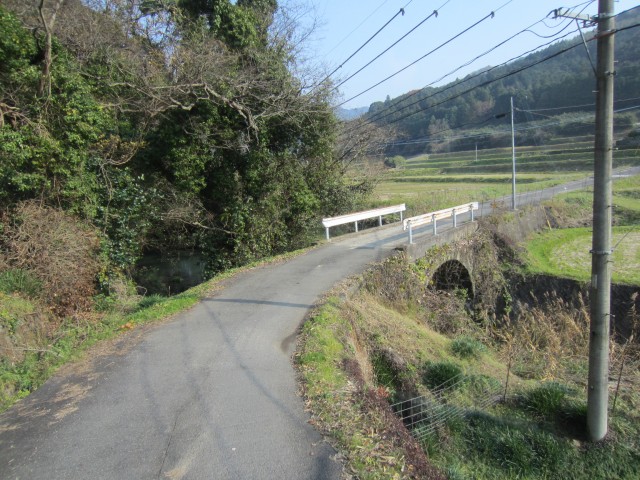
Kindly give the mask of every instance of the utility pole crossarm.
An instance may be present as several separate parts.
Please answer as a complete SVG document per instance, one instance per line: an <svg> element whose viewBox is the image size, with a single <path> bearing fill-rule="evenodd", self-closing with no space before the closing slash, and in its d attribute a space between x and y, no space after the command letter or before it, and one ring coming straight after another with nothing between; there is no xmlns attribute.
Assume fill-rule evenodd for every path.
<svg viewBox="0 0 640 480"><path fill-rule="evenodd" d="M592 16L584 14L574 13L567 8L559 8L551 11L549 15L553 14L553 19L562 18L567 18L575 20L580 20L584 22L582 26L592 26L597 24L601 16Z"/></svg>

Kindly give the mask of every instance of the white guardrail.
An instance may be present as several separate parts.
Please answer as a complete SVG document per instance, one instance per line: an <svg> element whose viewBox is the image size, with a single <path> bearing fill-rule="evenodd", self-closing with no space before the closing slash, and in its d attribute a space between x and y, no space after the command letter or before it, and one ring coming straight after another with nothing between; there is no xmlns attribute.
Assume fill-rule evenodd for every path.
<svg viewBox="0 0 640 480"><path fill-rule="evenodd" d="M330 241L329 229L330 227L350 223L355 223L355 231L358 232L358 221L374 218L378 217L380 226L382 226L382 216L396 213L400 213L402 222L402 214L406 209L406 204L397 205L359 212L333 217L323 218L322 223L326 231L326 239Z"/></svg>
<svg viewBox="0 0 640 480"><path fill-rule="evenodd" d="M431 223L433 226L433 234L437 235L437 221L443 219L453 217L453 227L457 228L457 215L469 212L471 213L471 221L475 220L473 212L479 208L478 202L473 202L471 203L462 205L451 208L428 213L421 215L408 218L403 221L403 230L409 230L409 244L413 243L413 228Z"/></svg>

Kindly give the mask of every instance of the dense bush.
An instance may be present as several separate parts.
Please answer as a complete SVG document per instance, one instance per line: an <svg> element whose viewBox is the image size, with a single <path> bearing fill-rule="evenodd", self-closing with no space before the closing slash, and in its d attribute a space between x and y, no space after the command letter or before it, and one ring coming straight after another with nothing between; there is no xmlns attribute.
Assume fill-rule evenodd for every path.
<svg viewBox="0 0 640 480"><path fill-rule="evenodd" d="M18 206L15 223L6 230L7 248L6 257L12 267L28 272L27 278L36 278L42 285L42 298L61 316L89 309L92 297L95 293L96 280L101 267L97 259L100 243L98 235L92 227L58 209L41 206L34 202L26 202ZM31 293L33 293L33 280L31 280Z"/></svg>

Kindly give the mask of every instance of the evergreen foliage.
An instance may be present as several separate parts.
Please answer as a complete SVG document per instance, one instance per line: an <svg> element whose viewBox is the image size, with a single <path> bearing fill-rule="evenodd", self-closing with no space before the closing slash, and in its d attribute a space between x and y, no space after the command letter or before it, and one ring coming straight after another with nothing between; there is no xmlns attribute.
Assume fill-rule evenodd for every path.
<svg viewBox="0 0 640 480"><path fill-rule="evenodd" d="M109 260L109 272L129 271L143 252L191 248L207 253L210 273L310 244L321 216L347 209L369 186L352 186L345 174L346 161L335 154L338 127L326 88L305 95L303 79L295 75L296 47L290 24L278 24L279 7L275 0L188 0L164 1L109 0L54 2L22 2L10 0L0 10L0 206L10 220L21 202L37 199L41 204L63 209L102 233L103 253ZM53 32L50 74L51 92L43 90L45 47L38 8L51 23Z"/></svg>

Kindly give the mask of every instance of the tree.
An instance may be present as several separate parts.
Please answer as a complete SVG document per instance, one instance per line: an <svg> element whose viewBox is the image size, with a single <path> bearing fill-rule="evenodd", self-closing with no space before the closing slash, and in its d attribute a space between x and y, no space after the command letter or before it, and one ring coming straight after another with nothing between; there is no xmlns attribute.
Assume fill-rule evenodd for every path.
<svg viewBox="0 0 640 480"><path fill-rule="evenodd" d="M0 43L3 61L2 140L0 155L7 159L0 168L0 201L6 204L39 196L45 203L61 206L91 220L105 235L108 254L114 268L128 269L146 248L163 251L180 245L207 250L212 271L308 244L317 226L318 218L350 207L371 185L369 178L348 178L349 165L367 154L378 129L372 127L337 144L339 125L330 106L331 92L327 86L308 90L318 76L300 57L300 46L308 33L296 30L295 16L268 0L230 2L226 0L69 0L59 4L51 37L54 62L50 65L51 92L47 110L37 108L45 99L33 99L42 72L30 62L46 32L34 37L18 27L25 49L18 52L11 42ZM38 3L26 5L15 2L24 22L38 25Z"/></svg>

